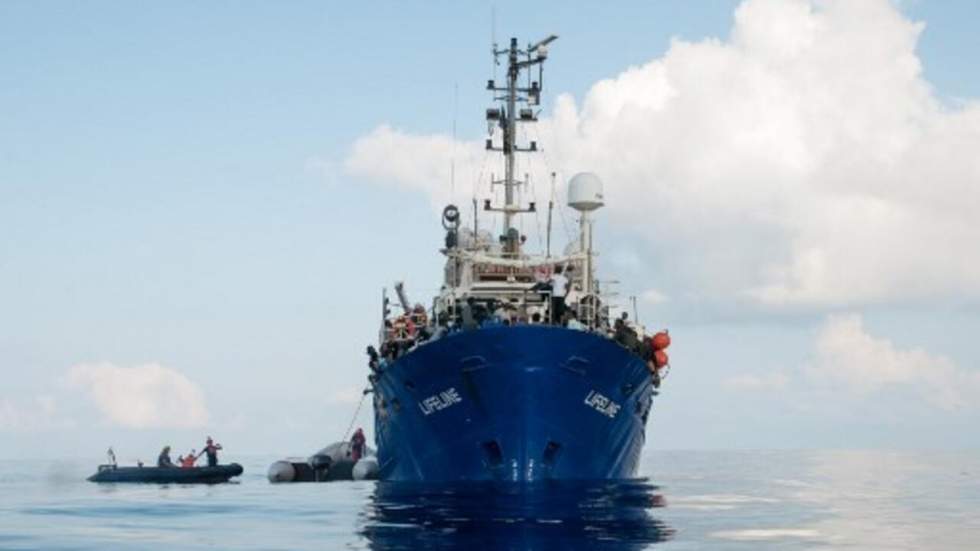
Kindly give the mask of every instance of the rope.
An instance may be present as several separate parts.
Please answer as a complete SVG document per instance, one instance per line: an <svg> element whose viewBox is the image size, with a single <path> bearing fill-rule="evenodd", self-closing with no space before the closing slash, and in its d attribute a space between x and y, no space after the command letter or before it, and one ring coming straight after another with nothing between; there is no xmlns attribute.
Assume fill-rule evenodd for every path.
<svg viewBox="0 0 980 551"><path fill-rule="evenodd" d="M541 216L541 209L536 209L534 214L535 218L537 233L537 237L539 250L544 250L545 246L544 239L544 232L542 231ZM536 204L538 200L536 192L536 186L532 184L530 185L532 197L535 200Z"/></svg>
<svg viewBox="0 0 980 551"><path fill-rule="evenodd" d="M471 189L473 200L477 201L477 187L484 176L489 158L489 151L484 150L480 168L476 178L471 180ZM478 212L474 212L474 217L478 218ZM477 211L479 208L479 203L477 202Z"/></svg>
<svg viewBox="0 0 980 551"><path fill-rule="evenodd" d="M341 441L343 442L347 442L351 431L357 419L359 412L363 405L365 399L368 393L362 393L362 396L357 407L348 427Z"/></svg>
<svg viewBox="0 0 980 551"><path fill-rule="evenodd" d="M569 228L565 215L565 209L563 204L554 200L554 189L552 189L552 199L555 203L556 209L558 212L560 220L568 242L573 241L574 237L572 232ZM541 151L546 169L550 174L552 172L559 173L562 172L556 168L556 163L553 163L547 148L542 148ZM541 138L536 126L532 126L531 129L534 133L534 137L540 142Z"/></svg>

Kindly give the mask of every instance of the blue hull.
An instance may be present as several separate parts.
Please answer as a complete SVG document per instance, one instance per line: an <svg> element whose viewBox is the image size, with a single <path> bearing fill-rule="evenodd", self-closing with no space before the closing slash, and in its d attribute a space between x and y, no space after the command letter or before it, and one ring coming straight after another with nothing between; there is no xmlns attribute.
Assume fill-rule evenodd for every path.
<svg viewBox="0 0 980 551"><path fill-rule="evenodd" d="M539 325L491 327L456 333L417 347L386 368L376 386L375 403L376 440L382 480L407 481L511 481L624 479L634 477L645 437L645 426L654 393L644 361L612 341L586 332Z"/></svg>

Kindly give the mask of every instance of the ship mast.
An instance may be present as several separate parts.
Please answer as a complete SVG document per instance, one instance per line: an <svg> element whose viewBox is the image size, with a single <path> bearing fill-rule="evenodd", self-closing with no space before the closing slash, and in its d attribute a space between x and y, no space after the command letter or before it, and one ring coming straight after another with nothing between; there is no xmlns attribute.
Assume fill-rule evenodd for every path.
<svg viewBox="0 0 980 551"><path fill-rule="evenodd" d="M521 243L519 231L512 227L514 216L519 213L536 211L533 201L525 208L518 203L515 197L516 186L526 183L515 180L515 153L537 151L537 144L533 141L526 147L518 146L516 142L517 124L536 122L537 116L530 107L540 104L540 94L543 77L542 65L547 57L547 45L558 38L554 34L524 49L517 48L517 38L511 38L509 47L498 50L495 43L493 50L495 62L502 56L507 56L507 83L505 87L497 87L493 80L488 81L487 89L494 92L503 92L493 98L505 105L501 108L487 108L488 131L492 132L495 123L503 130L503 142L500 148L494 146L492 137L486 140L486 149L503 152L505 159L504 180L491 182L493 185L502 184L505 191L503 207L493 207L489 198L484 202L484 210L502 212L504 220L503 233L500 238L504 246L504 255L514 257L519 256ZM527 87L519 87L518 80L522 70L529 69L536 65L539 69L538 78ZM529 107L517 109L517 103L526 103Z"/></svg>

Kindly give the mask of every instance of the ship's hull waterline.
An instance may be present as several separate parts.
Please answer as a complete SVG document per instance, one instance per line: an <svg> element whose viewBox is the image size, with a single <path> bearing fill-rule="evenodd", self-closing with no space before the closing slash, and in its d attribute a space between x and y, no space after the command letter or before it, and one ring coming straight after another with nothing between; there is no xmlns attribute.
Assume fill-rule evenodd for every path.
<svg viewBox="0 0 980 551"><path fill-rule="evenodd" d="M655 392L645 362L610 339L582 331L543 325L493 326L455 333L419 346L386 367L375 387L375 416L380 475L383 480L422 481L499 480L510 481L626 479L634 476L645 437L645 426Z"/></svg>

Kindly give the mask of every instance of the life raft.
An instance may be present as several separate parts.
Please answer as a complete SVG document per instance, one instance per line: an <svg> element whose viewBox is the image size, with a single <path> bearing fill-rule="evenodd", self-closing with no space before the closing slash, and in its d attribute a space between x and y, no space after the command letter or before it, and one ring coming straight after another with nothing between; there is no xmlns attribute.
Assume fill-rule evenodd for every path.
<svg viewBox="0 0 980 551"><path fill-rule="evenodd" d="M148 483L165 484L169 483L186 484L212 484L228 482L230 478L243 474L243 467L235 462L231 464L208 467L194 467L190 468L172 467L120 467L113 465L100 465L96 473L88 478L87 481L102 483Z"/></svg>

